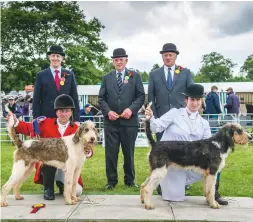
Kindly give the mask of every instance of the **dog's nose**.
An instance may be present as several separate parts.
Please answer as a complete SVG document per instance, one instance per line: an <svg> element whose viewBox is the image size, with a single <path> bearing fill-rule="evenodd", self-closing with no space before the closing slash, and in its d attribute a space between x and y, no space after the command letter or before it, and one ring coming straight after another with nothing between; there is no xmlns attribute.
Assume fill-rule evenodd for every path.
<svg viewBox="0 0 253 222"><path fill-rule="evenodd" d="M95 139L96 138L92 137L90 139L93 143Z"/></svg>
<svg viewBox="0 0 253 222"><path fill-rule="evenodd" d="M252 140L252 136L250 135L248 135L248 139L251 140Z"/></svg>

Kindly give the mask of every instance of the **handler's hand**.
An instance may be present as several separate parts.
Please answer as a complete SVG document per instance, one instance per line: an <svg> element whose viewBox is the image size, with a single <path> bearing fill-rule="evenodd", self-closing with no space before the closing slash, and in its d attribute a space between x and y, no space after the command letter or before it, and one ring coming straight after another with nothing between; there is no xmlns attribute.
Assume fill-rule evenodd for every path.
<svg viewBox="0 0 253 222"><path fill-rule="evenodd" d="M153 113L149 105L148 105L146 109L145 110L145 116L148 116L150 120L151 117L152 119Z"/></svg>
<svg viewBox="0 0 253 222"><path fill-rule="evenodd" d="M108 116L109 120L114 121L118 118L118 114L117 113L113 111L109 111Z"/></svg>
<svg viewBox="0 0 253 222"><path fill-rule="evenodd" d="M122 118L129 119L132 115L132 111L128 108L126 109L125 109L121 115Z"/></svg>

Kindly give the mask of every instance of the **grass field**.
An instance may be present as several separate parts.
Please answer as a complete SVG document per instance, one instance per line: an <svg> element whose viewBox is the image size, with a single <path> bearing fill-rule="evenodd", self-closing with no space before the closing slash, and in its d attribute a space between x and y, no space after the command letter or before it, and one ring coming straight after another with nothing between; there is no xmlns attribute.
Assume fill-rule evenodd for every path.
<svg viewBox="0 0 253 222"><path fill-rule="evenodd" d="M226 162L226 166L221 175L220 193L225 196L243 196L241 197L253 196L253 145L249 145L248 147L243 147L237 146L234 153L231 153ZM104 188L106 184L104 147L97 146L95 150L95 155L85 163L82 172L82 176L85 185L84 190L84 194L139 194L139 189L131 188L127 188L124 186L123 163L122 153L120 151L118 167L119 177L119 182L116 188L112 191L105 191ZM149 152L149 148L135 148L135 161L136 183L140 185L145 180L149 173L149 169L147 157L147 153ZM1 186L6 182L10 175L13 161L13 151L16 148L9 143L1 143ZM28 180L24 184L21 190L22 194L38 194L42 193L42 186L33 183L33 176L30 176ZM202 195L202 183L200 182L191 186L190 190L187 194L199 196Z"/></svg>

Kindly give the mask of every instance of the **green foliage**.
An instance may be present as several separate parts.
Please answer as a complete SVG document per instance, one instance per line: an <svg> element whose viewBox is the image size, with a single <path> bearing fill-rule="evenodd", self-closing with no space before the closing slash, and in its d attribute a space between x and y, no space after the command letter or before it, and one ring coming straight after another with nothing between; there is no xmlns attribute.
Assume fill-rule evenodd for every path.
<svg viewBox="0 0 253 222"><path fill-rule="evenodd" d="M224 56L219 53L215 52L211 52L211 53L205 55L204 54L201 62L202 64L202 66L200 70L200 74L205 76L208 77L210 83L211 82L224 82L231 78L232 78L232 68L233 68L237 65L230 60L232 59L228 59L224 58Z"/></svg>
<svg viewBox="0 0 253 222"><path fill-rule="evenodd" d="M248 57L245 61L242 67L241 68L241 72L243 72L247 74L247 78L251 80L253 80L253 54L249 56Z"/></svg>
<svg viewBox="0 0 253 222"><path fill-rule="evenodd" d="M159 64L154 64L152 69L150 70L153 71L156 69L160 68Z"/></svg>
<svg viewBox="0 0 253 222"><path fill-rule="evenodd" d="M75 73L78 84L95 84L101 80L100 76L103 74L99 68L103 67L109 61L103 54L107 49L106 45L100 40L100 32L104 27L96 17L87 21L77 2L66 2L62 1L52 2L41 1L19 2L13 2L1 3L1 28L2 26L1 37L2 42L1 50L2 66L1 64L2 78L2 90L23 89L25 85L34 83L35 79L35 74L49 64L46 54L48 48L52 45L61 45L64 47L66 54L64 65L68 68L72 69Z"/></svg>

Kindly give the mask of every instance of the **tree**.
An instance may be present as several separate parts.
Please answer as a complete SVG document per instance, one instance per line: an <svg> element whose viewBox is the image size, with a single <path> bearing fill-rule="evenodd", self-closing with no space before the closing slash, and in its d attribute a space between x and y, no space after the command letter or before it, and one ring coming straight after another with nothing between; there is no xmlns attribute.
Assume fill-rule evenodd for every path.
<svg viewBox="0 0 253 222"><path fill-rule="evenodd" d="M143 82L148 82L149 76L147 72L145 70L144 72L140 72L142 79Z"/></svg>
<svg viewBox="0 0 253 222"><path fill-rule="evenodd" d="M211 82L222 82L227 80L232 77L232 68L236 66L237 65L230 60L232 59L228 59L224 58L224 56L216 52L211 52L211 53L204 55L202 61L201 60L202 66L200 70L200 73L205 76L208 77Z"/></svg>
<svg viewBox="0 0 253 222"><path fill-rule="evenodd" d="M2 75L2 90L23 89L25 85L35 83L35 74L49 64L46 54L48 48L52 45L61 45L65 48L66 57L64 62L64 66L71 69L75 72L76 78L78 84L95 84L101 81L102 72L101 67L108 63L108 59L103 55L107 48L100 38L100 32L104 27L97 18L93 18L87 21L77 2L47 1L17 2L1 3L1 25L2 29L1 34L1 55L2 63L1 67Z"/></svg>
<svg viewBox="0 0 253 222"><path fill-rule="evenodd" d="M247 73L247 78L253 80L253 54L249 56L248 57L245 61L242 67L241 68L241 72Z"/></svg>
<svg viewBox="0 0 253 222"><path fill-rule="evenodd" d="M150 70L153 71L156 69L160 68L159 64L154 64L152 69Z"/></svg>

